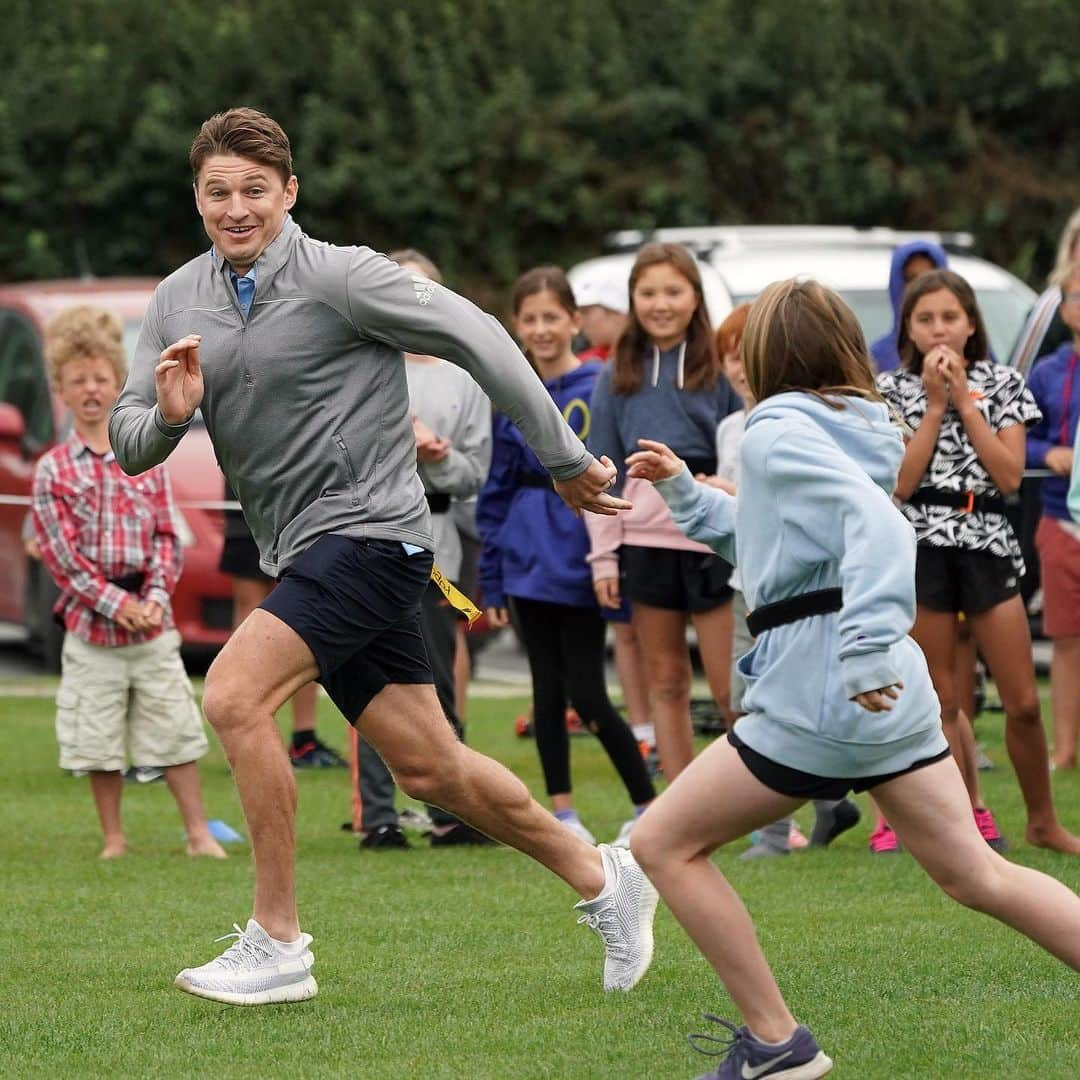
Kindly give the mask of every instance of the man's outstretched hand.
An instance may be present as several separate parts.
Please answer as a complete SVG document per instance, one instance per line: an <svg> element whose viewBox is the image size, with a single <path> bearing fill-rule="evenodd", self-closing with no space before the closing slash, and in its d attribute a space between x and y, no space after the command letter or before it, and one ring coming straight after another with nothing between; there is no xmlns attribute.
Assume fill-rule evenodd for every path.
<svg viewBox="0 0 1080 1080"><path fill-rule="evenodd" d="M199 357L200 335L190 333L162 351L155 369L155 380L158 406L161 417L168 424L178 426L186 422L200 405L204 391L204 384Z"/></svg>
<svg viewBox="0 0 1080 1080"><path fill-rule="evenodd" d="M609 494L617 475L616 468L607 456L598 461L594 460L586 471L568 480L554 481L554 489L567 504L578 513L584 510L594 513L611 516L622 510L632 509L632 503Z"/></svg>

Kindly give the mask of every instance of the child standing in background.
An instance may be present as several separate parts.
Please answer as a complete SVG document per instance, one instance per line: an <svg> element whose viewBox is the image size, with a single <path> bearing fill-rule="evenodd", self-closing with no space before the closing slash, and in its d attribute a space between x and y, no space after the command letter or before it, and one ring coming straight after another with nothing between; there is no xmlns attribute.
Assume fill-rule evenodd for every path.
<svg viewBox="0 0 1080 1080"><path fill-rule="evenodd" d="M46 352L52 381L74 421L71 436L40 459L34 476L32 517L35 537L43 560L62 592L55 609L66 627L56 721L61 769L87 771L104 839L102 859L121 857L128 848L120 817L126 742L133 766L161 766L187 829L187 855L223 858L227 855L210 833L203 808L197 762L209 750L199 711L179 654L180 638L171 621L170 596L180 576L182 557L168 477L162 466L131 478L120 469L109 444L107 420L126 374L120 321L102 309L82 305L59 314L46 329Z"/></svg>
<svg viewBox="0 0 1080 1080"><path fill-rule="evenodd" d="M725 715L730 708L731 603L730 566L704 546L686 538L675 526L665 505L649 484L631 484L625 493L634 508L607 521L588 514L594 584L601 606L616 609L622 600L617 551L621 546L626 590L632 605L632 620L639 640L646 643L645 666L661 763L666 779L671 780L693 759L693 734L689 709L692 671L686 636L687 615L693 622L704 667L714 699ZM639 251L629 278L631 317L610 361L597 380L592 403L592 428L587 442L593 453L622 463L644 437L666 441L690 462L694 473L714 474L716 425L741 404L715 363L715 348L697 265L688 250L679 244L650 243Z"/></svg>
<svg viewBox="0 0 1080 1080"><path fill-rule="evenodd" d="M597 267L584 269L575 279L574 290L581 317L581 332L590 346L577 355L583 363L595 359L607 362L615 345L625 328L629 310L629 287L625 275L613 276L609 270ZM613 627L615 663L628 719L635 738L654 749L656 740L645 670L645 652L639 642L633 625L629 599L624 594L618 607L601 606L604 617ZM618 560L619 552L615 549L604 554Z"/></svg>
<svg viewBox="0 0 1080 1080"><path fill-rule="evenodd" d="M970 722L959 709L954 675L958 611L963 612L1000 693L1006 716L1006 745L1028 812L1027 839L1031 844L1080 855L1080 839L1060 826L1052 801L1046 740L1032 658L1029 625L1018 587L1024 566L1019 544L1005 515L1004 495L1018 490L1024 469L1026 428L1041 416L1018 371L989 361L986 329L970 284L950 270L933 270L913 280L903 296L899 341L901 368L878 376L878 386L886 401L913 431L900 468L896 494L917 538L916 588L917 612L912 635L923 651L940 701L943 727L968 789L975 819L986 842L1001 847L1001 834L981 798Z"/></svg>
<svg viewBox="0 0 1080 1080"><path fill-rule="evenodd" d="M1066 502L1070 476L1074 468L1074 448L1080 415L1080 262L1072 262L1054 277L1054 284L1061 289L1060 317L1072 334L1072 339L1035 363L1028 383L1043 418L1030 429L1027 442L1027 464L1030 468L1050 470L1053 475L1043 480L1039 489L1043 510L1036 534L1043 594L1043 631L1052 641L1051 692L1054 738L1054 768L1076 769L1080 723L1080 525L1071 519Z"/></svg>
<svg viewBox="0 0 1080 1080"><path fill-rule="evenodd" d="M581 821L573 803L565 712L569 698L585 725L597 736L625 785L636 812L622 827L615 843L625 847L637 817L656 795L635 738L608 698L604 675L605 624L597 607L587 563L588 538L583 521L563 504L517 427L501 413L494 419L491 469L478 501L477 522L483 540L479 580L492 627L506 626L511 607L527 651L533 686L535 738L554 815L578 837L594 844L594 836ZM582 365L572 350L572 340L580 325L576 302L564 272L557 267L539 267L524 274L513 287L513 329L535 370L570 425L584 439L590 427L589 401L600 366L596 362Z"/></svg>

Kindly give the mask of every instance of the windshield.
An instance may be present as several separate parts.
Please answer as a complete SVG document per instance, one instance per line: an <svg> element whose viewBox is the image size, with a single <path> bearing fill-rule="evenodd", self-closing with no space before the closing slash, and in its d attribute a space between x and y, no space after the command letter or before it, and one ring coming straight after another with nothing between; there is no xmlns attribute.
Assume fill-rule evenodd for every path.
<svg viewBox="0 0 1080 1080"><path fill-rule="evenodd" d="M1031 305L1025 296L1009 290L980 290L976 296L987 327L992 355L999 360L1008 360L1021 333ZM838 291L851 308L861 324L868 343L872 343L890 330L893 320L892 308L887 295L880 290L847 289ZM754 300L752 295L736 297L735 303Z"/></svg>

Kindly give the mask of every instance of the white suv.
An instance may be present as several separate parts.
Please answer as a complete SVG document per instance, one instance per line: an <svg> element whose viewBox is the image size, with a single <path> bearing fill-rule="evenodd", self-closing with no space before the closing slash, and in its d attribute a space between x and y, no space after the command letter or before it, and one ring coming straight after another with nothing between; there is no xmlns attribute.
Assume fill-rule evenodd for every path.
<svg viewBox="0 0 1080 1080"><path fill-rule="evenodd" d="M612 273L629 273L635 249L652 240L682 243L694 252L702 266L707 306L715 326L734 305L753 298L770 282L791 276L809 276L842 294L857 316L870 343L891 329L893 318L888 286L892 252L897 246L915 240L931 240L947 249L950 267L967 279L975 289L987 326L994 355L1000 359L1011 358L1037 294L1019 279L992 263L965 253L974 243L970 234L902 231L883 228L861 229L837 226L724 226L659 229L648 233L630 231L613 234L609 239L617 253L572 268L570 275L571 284L587 265L593 269L599 261L609 265Z"/></svg>

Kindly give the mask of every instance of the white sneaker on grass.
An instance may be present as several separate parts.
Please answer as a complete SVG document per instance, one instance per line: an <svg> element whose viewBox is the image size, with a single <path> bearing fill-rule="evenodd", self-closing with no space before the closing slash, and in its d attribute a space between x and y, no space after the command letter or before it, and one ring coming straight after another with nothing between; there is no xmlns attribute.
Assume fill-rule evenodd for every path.
<svg viewBox="0 0 1080 1080"><path fill-rule="evenodd" d="M605 871L605 883L602 892L594 899L580 901L574 908L581 913L577 921L595 931L605 944L604 991L632 989L648 970L653 954L653 934L652 925L658 898L656 890L636 862L629 850L601 844L599 848Z"/></svg>
<svg viewBox="0 0 1080 1080"><path fill-rule="evenodd" d="M577 837L586 843L595 846L597 841L594 836L580 820L576 817L567 819L558 819L562 825Z"/></svg>
<svg viewBox="0 0 1080 1080"><path fill-rule="evenodd" d="M187 993L228 1004L248 1006L302 1001L314 997L318 989L316 981L310 973L315 958L309 948L313 938L306 933L293 943L282 943L275 940L252 917L243 931L234 923L235 932L215 940L220 941L234 937L238 939L217 958L200 967L185 969L176 976L173 984Z"/></svg>
<svg viewBox="0 0 1080 1080"><path fill-rule="evenodd" d="M620 848L629 849L631 833L637 821L635 817L623 823L615 839L612 841L611 846Z"/></svg>

